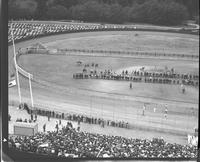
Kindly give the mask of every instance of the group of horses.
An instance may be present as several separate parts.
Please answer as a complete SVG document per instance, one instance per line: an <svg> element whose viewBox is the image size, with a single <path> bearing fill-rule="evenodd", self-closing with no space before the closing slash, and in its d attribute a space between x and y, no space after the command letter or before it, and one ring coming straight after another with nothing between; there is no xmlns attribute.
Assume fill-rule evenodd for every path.
<svg viewBox="0 0 200 162"><path fill-rule="evenodd" d="M163 72L153 72L145 70L144 71L145 67L140 68L140 70L132 70L131 72L127 70L122 70L121 72L117 73L112 70L113 69L101 70L97 69L99 65L96 63L90 63L92 64L86 63L88 64L84 64L84 69L83 67L82 73L77 73L73 74L73 78L76 79L97 79L116 80L120 80L137 82L154 83L173 84L179 84L197 86L199 85L199 77L198 75L188 74L183 74L175 73L173 68L169 71L170 70ZM78 61L77 64L79 65L83 65L82 61Z"/></svg>
<svg viewBox="0 0 200 162"><path fill-rule="evenodd" d="M145 76L147 77L135 76L137 77L131 76L115 75L109 74L111 75L106 74L108 75L89 74L79 73L75 73L74 75L73 73L73 78L76 79L97 79L114 80L129 81L138 82L142 82L142 81L146 83L152 83L169 84L181 84L194 86L198 86L199 84L199 82L197 81L182 79L163 78L153 77Z"/></svg>

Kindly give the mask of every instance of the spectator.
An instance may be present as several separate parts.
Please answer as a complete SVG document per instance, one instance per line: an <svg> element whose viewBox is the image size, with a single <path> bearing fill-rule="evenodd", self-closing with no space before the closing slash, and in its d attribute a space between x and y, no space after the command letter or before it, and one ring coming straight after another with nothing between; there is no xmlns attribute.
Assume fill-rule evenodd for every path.
<svg viewBox="0 0 200 162"><path fill-rule="evenodd" d="M142 113L143 117L145 115L146 105L144 103Z"/></svg>
<svg viewBox="0 0 200 162"><path fill-rule="evenodd" d="M55 127L58 133L59 125L58 127L58 122L56 120L56 126Z"/></svg>
<svg viewBox="0 0 200 162"><path fill-rule="evenodd" d="M11 116L12 115L8 114L8 120L11 121Z"/></svg>
<svg viewBox="0 0 200 162"><path fill-rule="evenodd" d="M130 89L132 89L132 83L130 83Z"/></svg>
<svg viewBox="0 0 200 162"><path fill-rule="evenodd" d="M177 158L197 158L197 146L184 145L167 143L163 139L155 138L151 140L143 139L138 139L126 138L119 136L113 136L98 134L93 133L81 132L79 128L75 129L72 127L67 126L56 132L55 131L44 133L38 133L33 136L24 136L10 137L8 141L9 147L19 150L52 155L70 157L90 158L99 157L129 158L151 158L155 157L170 158L170 157ZM48 143L48 148L39 146L43 143Z"/></svg>
<svg viewBox="0 0 200 162"><path fill-rule="evenodd" d="M37 114L35 112L35 121L37 121Z"/></svg>
<svg viewBox="0 0 200 162"><path fill-rule="evenodd" d="M48 114L48 121L50 121L50 114Z"/></svg>
<svg viewBox="0 0 200 162"><path fill-rule="evenodd" d="M33 120L33 114L31 112L31 120Z"/></svg>
<svg viewBox="0 0 200 162"><path fill-rule="evenodd" d="M43 127L43 132L47 131L46 130L46 124L44 124Z"/></svg>
<svg viewBox="0 0 200 162"><path fill-rule="evenodd" d="M165 105L165 111L164 116L166 120L167 118L167 114L168 112L167 105Z"/></svg>

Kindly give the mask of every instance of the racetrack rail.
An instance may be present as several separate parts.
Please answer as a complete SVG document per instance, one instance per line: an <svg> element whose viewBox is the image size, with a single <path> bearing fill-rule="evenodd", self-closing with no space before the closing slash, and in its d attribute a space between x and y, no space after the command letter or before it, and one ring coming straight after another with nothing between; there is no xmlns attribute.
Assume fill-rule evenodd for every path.
<svg viewBox="0 0 200 162"><path fill-rule="evenodd" d="M90 55L95 56L96 54L100 54L100 56L120 57L124 57L139 56L139 57L142 56L162 57L167 57L180 59L179 58L189 59L188 58L194 59L198 59L200 57L197 55L179 54L165 53L148 52L138 51L115 51L97 50L79 49L58 49L58 51L62 53L68 52L79 53L77 54L82 53L82 55Z"/></svg>

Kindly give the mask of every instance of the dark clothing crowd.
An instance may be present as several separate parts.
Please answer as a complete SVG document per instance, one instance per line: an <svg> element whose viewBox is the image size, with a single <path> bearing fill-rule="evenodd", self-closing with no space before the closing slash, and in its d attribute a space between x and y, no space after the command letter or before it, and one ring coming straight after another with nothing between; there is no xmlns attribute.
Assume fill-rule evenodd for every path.
<svg viewBox="0 0 200 162"><path fill-rule="evenodd" d="M90 71L85 68L84 68L82 73L79 73L73 74L73 78L78 79L98 79L117 80L123 80L137 82L154 83L174 84L182 84L187 85L198 86L199 84L199 77L198 75L186 74L180 74L172 72L162 72L164 73L158 72L160 73L155 72L139 71L135 70L131 72L131 73L126 70L123 70L121 74L117 74L111 70L99 71L98 73L97 69L91 70Z"/></svg>
<svg viewBox="0 0 200 162"><path fill-rule="evenodd" d="M79 123L81 122L91 124L97 124L103 127L106 126L118 127L123 128L129 128L129 123L124 121L116 121L108 120L101 118L93 117L89 117L85 115L72 114L68 114L62 113L46 110L42 110L37 108L35 111L37 112L35 112L31 109L30 109L26 103L24 104L24 108L31 116L31 120L36 121L34 120L38 120L37 119L36 115L47 116L49 122L50 120L50 118L64 119L65 120L75 121ZM33 117L33 113L35 113L35 117L34 119Z"/></svg>
<svg viewBox="0 0 200 162"><path fill-rule="evenodd" d="M171 158L197 158L197 147L193 146L167 143L163 139L153 138L152 140L142 139L138 139L126 138L119 136L113 136L91 133L84 132L74 129L72 125L66 124L68 125L59 130L45 133L39 133L33 136L16 136L10 137L8 143L10 147L21 151L30 152L41 154L45 154L55 156L75 158L138 158Z"/></svg>
<svg viewBox="0 0 200 162"><path fill-rule="evenodd" d="M36 120L26 119L23 120L22 118L18 118L17 117L16 122L20 122L31 123L36 122Z"/></svg>

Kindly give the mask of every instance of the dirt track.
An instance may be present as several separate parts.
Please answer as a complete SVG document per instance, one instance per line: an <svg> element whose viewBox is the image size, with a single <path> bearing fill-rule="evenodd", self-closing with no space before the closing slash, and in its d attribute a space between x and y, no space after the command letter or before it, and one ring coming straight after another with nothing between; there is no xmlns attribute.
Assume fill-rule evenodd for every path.
<svg viewBox="0 0 200 162"><path fill-rule="evenodd" d="M173 141L173 137L170 132L178 133L183 134L179 137L182 139L179 143L185 143L185 134L193 132L193 127L197 126L197 122L198 118L192 113L190 108L194 106L196 113L198 106L198 100L196 100L196 96L194 96L194 101L186 103L169 100L165 100L161 99L134 95L128 96L127 95L123 97L115 94L105 93L100 93L92 91L86 91L71 93L68 90L70 89L65 89L65 86L53 84L49 87L48 86L38 85L37 83L33 83L33 91L34 99L35 103L42 105L46 105L46 108L52 108L52 107L56 110L68 112L73 112L82 114L86 114L94 116L102 116L105 118L115 120L124 120L129 122L135 125L138 129L143 127L142 131L150 133L147 129L148 128L154 131L159 132L160 137L168 132L170 140ZM64 37L61 35L59 36L51 36L19 43L16 46L16 48L25 47L35 42L39 42L46 43L50 42L56 38L61 39ZM30 103L29 91L28 83L26 79L20 76L23 97L23 101ZM9 89L9 100L12 101L12 100L17 101L17 93L16 88ZM164 104L168 104L169 108L168 109L169 113L167 121L164 119L163 114L164 111L163 106ZM142 110L142 106L145 101L149 103L146 113L145 117L141 117ZM12 72L12 54L11 47L9 47L9 71ZM153 112L153 108L158 102L157 111L156 113ZM25 66L26 69L30 67ZM139 85L134 85L137 87ZM85 95L82 93L87 93ZM195 92L197 95L199 94Z"/></svg>

